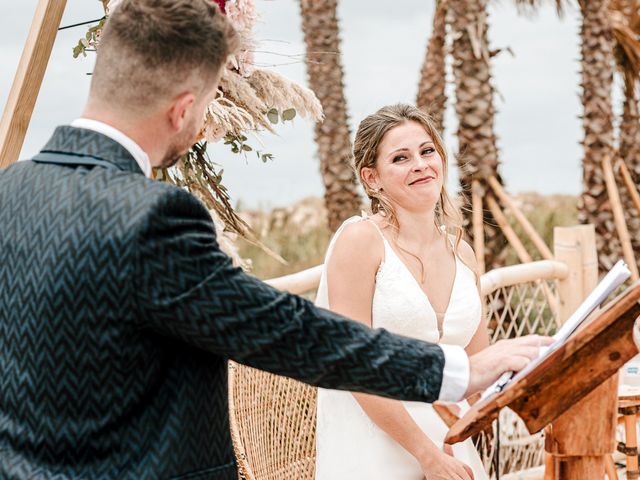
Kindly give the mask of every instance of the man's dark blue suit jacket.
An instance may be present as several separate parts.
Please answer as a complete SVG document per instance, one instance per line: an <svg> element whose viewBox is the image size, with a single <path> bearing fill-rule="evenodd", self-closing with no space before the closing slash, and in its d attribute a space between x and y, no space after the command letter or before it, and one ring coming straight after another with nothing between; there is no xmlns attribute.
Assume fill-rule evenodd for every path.
<svg viewBox="0 0 640 480"><path fill-rule="evenodd" d="M276 290L235 268L217 245L214 227L206 209L196 198L181 189L145 178L132 156L121 145L98 133L70 127L60 127L42 151L65 155L70 165L23 161L0 172L0 479L198 479L233 480L237 479L228 422L227 399L227 359L325 387L365 391L409 400L434 401L440 392L444 357L440 347L370 329L314 306L304 299ZM74 164L95 159L97 166Z"/></svg>

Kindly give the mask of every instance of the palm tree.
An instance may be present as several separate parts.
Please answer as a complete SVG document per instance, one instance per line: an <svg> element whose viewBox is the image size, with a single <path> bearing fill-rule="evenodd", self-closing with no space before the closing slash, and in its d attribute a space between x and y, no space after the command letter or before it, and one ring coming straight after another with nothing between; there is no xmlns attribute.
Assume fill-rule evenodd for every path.
<svg viewBox="0 0 640 480"><path fill-rule="evenodd" d="M615 232L613 214L610 207L601 162L604 157L614 158L613 131L612 89L615 64L613 54L613 38L608 9L608 0L579 0L582 16L581 37L582 95L583 111L582 120L584 132L583 189L579 204L579 217L582 222L594 224L596 229L596 244L601 268L609 270L621 250L620 243Z"/></svg>
<svg viewBox="0 0 640 480"><path fill-rule="evenodd" d="M331 230L335 231L345 219L360 212L361 199L358 193L354 172L351 167L351 146L343 79L343 70L341 65L339 32L336 12L337 0L300 0L302 25L306 46L306 61L310 87L316 94L322 105L325 117L324 121L315 125L315 139L317 143L321 173L325 189L325 202L328 213L328 223Z"/></svg>
<svg viewBox="0 0 640 480"><path fill-rule="evenodd" d="M442 132L444 128L444 115L446 107L446 96L445 92L446 80L446 70L445 65L446 53L446 8L447 0L437 0L433 21L432 33L428 43L424 61L421 69L416 102L417 106L431 115L435 122L438 129Z"/></svg>
<svg viewBox="0 0 640 480"><path fill-rule="evenodd" d="M618 158L623 161L628 169L635 178L635 185L640 177L640 118L638 110L637 86L640 70L640 2L636 0L611 0L609 4L609 10L613 35L615 41L614 54L617 68L623 80L624 96L622 116L620 120L618 143ZM635 207L626 189L622 188L620 192L626 219L631 236L634 251L640 251L640 214Z"/></svg>
<svg viewBox="0 0 640 480"><path fill-rule="evenodd" d="M486 190L486 180L493 175L500 181L497 139L494 129L495 110L493 103L493 90L487 32L487 0L449 0L447 4L447 18L451 28L452 44L453 70L455 82L455 109L458 119L458 154L457 158L464 205L469 206L470 187L473 179L479 179L482 185ZM485 261L487 268L499 266L504 262L506 239L489 213L485 210L484 220L485 232ZM469 215L465 215L466 224L470 224ZM467 231L471 237L471 229L467 228Z"/></svg>
<svg viewBox="0 0 640 480"><path fill-rule="evenodd" d="M583 113L581 117L584 131L583 145L584 149L583 166L583 189L579 202L579 218L581 222L594 224L596 229L596 238L600 267L608 270L621 255L621 246L615 230L612 210L610 206L603 174L601 161L604 157L615 158L612 98L613 77L615 68L614 49L614 31L611 10L624 11L622 7L614 8L613 3L628 4L632 0L577 0L582 14L581 37L581 76ZM542 0L516 0L517 4L536 8L541 4ZM637 105L631 100L627 107L630 126ZM560 14L567 0L556 0L555 4ZM629 144L627 139L621 138L621 148L626 149ZM633 133L629 141L633 141ZM627 93L631 95L631 89Z"/></svg>

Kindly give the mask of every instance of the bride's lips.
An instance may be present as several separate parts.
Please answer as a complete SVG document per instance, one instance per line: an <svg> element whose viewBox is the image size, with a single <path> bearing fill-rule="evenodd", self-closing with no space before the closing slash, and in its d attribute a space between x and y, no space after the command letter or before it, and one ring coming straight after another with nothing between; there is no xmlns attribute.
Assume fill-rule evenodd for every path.
<svg viewBox="0 0 640 480"><path fill-rule="evenodd" d="M409 183L409 185L424 184L429 182L435 179L435 177L431 176L426 176L417 179Z"/></svg>

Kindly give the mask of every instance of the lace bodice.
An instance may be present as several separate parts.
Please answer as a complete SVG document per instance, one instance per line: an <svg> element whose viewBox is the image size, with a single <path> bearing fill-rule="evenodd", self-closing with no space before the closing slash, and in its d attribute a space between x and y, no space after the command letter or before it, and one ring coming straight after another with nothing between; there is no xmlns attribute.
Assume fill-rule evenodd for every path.
<svg viewBox="0 0 640 480"><path fill-rule="evenodd" d="M442 324L442 338L438 329L437 316L427 296L413 276L386 239L380 231L381 239L384 245L384 259L378 268L372 307L372 328L384 328L392 332L431 342L467 346L477 329L481 318L481 304L477 289L474 273L456 256L456 272L449 302ZM316 304L329 309L326 267L320 283ZM343 223L336 233L329 246L326 257L327 263L337 239L346 225L365 220L366 217L354 216Z"/></svg>

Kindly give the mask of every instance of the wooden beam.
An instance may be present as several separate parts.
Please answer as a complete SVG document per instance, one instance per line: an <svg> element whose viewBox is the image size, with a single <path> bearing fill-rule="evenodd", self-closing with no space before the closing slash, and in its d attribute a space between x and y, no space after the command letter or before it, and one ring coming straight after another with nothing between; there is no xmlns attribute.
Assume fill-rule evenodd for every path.
<svg viewBox="0 0 640 480"><path fill-rule="evenodd" d="M504 234L508 241L512 246L521 262L532 262L532 258L529 254L517 235L508 222L505 216L494 197L491 194L486 197L487 204L494 218Z"/></svg>
<svg viewBox="0 0 640 480"><path fill-rule="evenodd" d="M610 158L606 155L602 160L602 164L604 177L617 231L622 247L624 259L630 269L633 281L639 280L639 275L637 265L631 243L630 237L626 223L622 206Z"/></svg>
<svg viewBox="0 0 640 480"><path fill-rule="evenodd" d="M629 171L626 165L623 160L618 160L617 165L622 176L627 190L630 196L638 214L640 214L640 196Z"/></svg>
<svg viewBox="0 0 640 480"><path fill-rule="evenodd" d="M503 204L510 210L525 232L529 237L544 259L549 260L554 259L552 252L539 234L531 224L525 215L517 206L505 191L499 181L492 175L487 181L495 194Z"/></svg>
<svg viewBox="0 0 640 480"><path fill-rule="evenodd" d="M478 265L479 275L485 274L485 267L484 235L483 214L482 189L478 180L473 180L471 192L472 194L472 216L473 238L474 248Z"/></svg>
<svg viewBox="0 0 640 480"><path fill-rule="evenodd" d="M9 96L0 123L0 168L7 167L18 159L48 63L59 25L66 6L66 0L40 0L36 9L29 34L23 51Z"/></svg>

